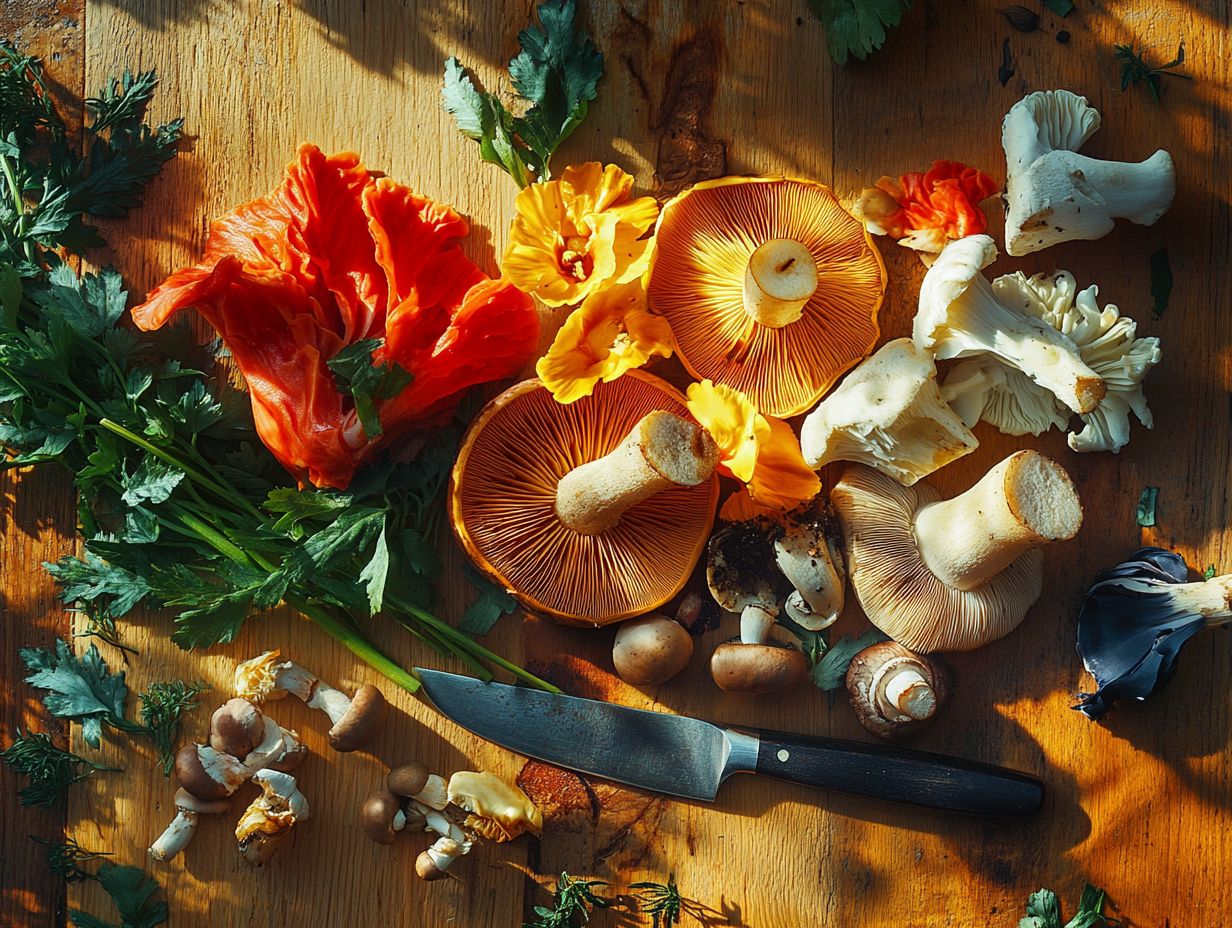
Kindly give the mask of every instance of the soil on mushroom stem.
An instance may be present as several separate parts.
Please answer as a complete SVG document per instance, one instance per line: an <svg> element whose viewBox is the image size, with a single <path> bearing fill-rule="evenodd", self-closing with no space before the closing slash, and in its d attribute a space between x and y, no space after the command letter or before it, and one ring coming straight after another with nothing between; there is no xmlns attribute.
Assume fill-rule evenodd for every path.
<svg viewBox="0 0 1232 928"><path fill-rule="evenodd" d="M744 577L761 573L774 560L773 543L782 533L782 527L771 520L758 520L735 524L730 528L731 534L723 545L723 566L717 566L714 572L714 587L737 588Z"/></svg>

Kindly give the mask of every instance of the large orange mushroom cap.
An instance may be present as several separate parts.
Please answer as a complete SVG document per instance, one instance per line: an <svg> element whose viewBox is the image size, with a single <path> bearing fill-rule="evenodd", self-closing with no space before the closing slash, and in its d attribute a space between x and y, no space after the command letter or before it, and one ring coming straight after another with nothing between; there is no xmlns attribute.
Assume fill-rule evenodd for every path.
<svg viewBox="0 0 1232 928"><path fill-rule="evenodd" d="M749 396L762 413L786 418L809 410L841 375L869 353L878 338L877 314L884 296L886 277L883 260L861 222L844 208L830 189L813 181L771 177L727 177L698 184L674 198L663 209L656 230L656 249L649 274L648 295L653 310L668 318L682 362L695 377L734 387ZM805 292L798 318L776 327L758 322L746 307L746 280L754 255L764 246L777 242L798 243L812 258L816 268L815 289Z"/></svg>
<svg viewBox="0 0 1232 928"><path fill-rule="evenodd" d="M650 611L677 595L691 574L712 530L719 482L713 473L695 486L672 486L628 508L615 526L592 535L566 528L556 510L558 484L567 474L614 451L646 415L661 410L692 422L683 395L664 381L634 369L611 383L598 383L593 393L565 406L536 379L519 383L489 403L470 427L453 470L450 489L450 516L455 533L471 560L530 610L570 624L604 625Z"/></svg>

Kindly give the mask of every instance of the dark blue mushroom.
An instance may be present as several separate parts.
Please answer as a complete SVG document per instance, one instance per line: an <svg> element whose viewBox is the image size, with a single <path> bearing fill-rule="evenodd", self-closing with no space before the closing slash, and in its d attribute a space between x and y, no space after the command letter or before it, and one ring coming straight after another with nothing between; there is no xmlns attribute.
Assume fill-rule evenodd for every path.
<svg viewBox="0 0 1232 928"><path fill-rule="evenodd" d="M1142 700L1164 687L1174 674L1180 649L1201 628L1232 622L1232 575L1191 582L1188 567L1179 555L1149 546L1136 552L1129 560L1099 573L1083 599L1078 622L1078 649L1087 670L1094 676L1098 687L1095 693L1080 694L1080 703L1073 707L1093 719L1100 719L1118 699Z"/></svg>

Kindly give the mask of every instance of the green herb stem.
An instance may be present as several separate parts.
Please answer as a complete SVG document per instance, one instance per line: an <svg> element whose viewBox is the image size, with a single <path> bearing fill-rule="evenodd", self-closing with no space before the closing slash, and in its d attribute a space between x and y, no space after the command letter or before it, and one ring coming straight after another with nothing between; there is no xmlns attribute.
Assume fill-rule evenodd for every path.
<svg viewBox="0 0 1232 928"><path fill-rule="evenodd" d="M329 610L295 595L288 595L285 599L288 605L307 617L359 658L398 685L414 695L421 685L417 677L392 660L361 635L336 618Z"/></svg>

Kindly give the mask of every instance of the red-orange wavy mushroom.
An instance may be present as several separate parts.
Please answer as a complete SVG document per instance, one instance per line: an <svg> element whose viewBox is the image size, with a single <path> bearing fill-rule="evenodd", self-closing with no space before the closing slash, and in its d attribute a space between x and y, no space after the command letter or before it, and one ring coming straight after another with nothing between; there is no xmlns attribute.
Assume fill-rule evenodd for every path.
<svg viewBox="0 0 1232 928"><path fill-rule="evenodd" d="M366 457L407 430L431 425L450 414L465 388L514 375L535 354L540 326L531 299L505 280L493 280L464 255L457 242L468 233L468 223L450 207L433 202L388 179L372 176L351 152L327 157L313 145L303 145L276 191L241 206L211 225L203 262L170 275L131 315L140 329L157 329L179 310L194 307L217 330L248 383L257 432L275 457L301 482L344 489ZM375 401L383 433L376 437L366 435L350 395L340 393L328 363L342 348L365 339L384 339L373 353L373 364L397 363L414 377L410 385L392 398Z"/></svg>

